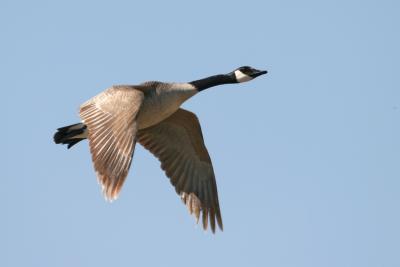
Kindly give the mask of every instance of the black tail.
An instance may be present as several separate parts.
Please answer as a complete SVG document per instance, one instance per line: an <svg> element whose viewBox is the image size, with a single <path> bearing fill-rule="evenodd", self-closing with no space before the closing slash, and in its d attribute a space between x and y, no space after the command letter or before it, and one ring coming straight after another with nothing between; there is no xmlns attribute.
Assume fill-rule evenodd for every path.
<svg viewBox="0 0 400 267"><path fill-rule="evenodd" d="M58 128L56 133L54 135L54 142L57 144L67 144L68 149L74 145L82 140L86 139L86 125L82 123L79 123L71 125L60 128Z"/></svg>

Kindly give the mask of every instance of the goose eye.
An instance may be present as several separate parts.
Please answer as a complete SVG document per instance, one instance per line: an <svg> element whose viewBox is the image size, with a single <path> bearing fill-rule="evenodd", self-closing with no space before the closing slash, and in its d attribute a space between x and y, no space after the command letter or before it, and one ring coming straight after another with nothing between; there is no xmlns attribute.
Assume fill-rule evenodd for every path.
<svg viewBox="0 0 400 267"><path fill-rule="evenodd" d="M244 67L241 71L246 74L247 74L251 72L251 68L249 67Z"/></svg>

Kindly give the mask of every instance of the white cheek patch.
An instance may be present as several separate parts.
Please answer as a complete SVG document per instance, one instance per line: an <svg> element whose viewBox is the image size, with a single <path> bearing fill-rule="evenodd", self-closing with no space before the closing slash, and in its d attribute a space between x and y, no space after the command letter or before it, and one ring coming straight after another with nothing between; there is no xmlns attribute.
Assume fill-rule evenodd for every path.
<svg viewBox="0 0 400 267"><path fill-rule="evenodd" d="M245 74L239 70L237 70L234 72L236 79L239 83L248 81L253 79L253 78Z"/></svg>

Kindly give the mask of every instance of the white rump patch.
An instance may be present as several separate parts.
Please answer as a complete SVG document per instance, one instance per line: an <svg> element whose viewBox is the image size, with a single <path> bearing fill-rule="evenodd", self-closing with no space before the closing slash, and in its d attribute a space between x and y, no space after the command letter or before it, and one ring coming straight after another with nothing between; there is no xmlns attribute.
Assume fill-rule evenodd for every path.
<svg viewBox="0 0 400 267"><path fill-rule="evenodd" d="M245 74L239 70L237 70L234 72L236 79L239 83L248 81L253 79L253 78Z"/></svg>

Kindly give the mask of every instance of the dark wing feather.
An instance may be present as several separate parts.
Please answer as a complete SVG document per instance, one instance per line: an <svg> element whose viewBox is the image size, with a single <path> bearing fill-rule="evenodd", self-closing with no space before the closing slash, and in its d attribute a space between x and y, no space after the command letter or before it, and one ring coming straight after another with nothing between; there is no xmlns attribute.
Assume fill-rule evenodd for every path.
<svg viewBox="0 0 400 267"><path fill-rule="evenodd" d="M191 214L194 214L198 222L201 213L202 215L203 228L207 230L208 222L209 221L212 232L215 232L215 220L222 231L223 227L222 220L219 204L216 181L210 157L204 144L199 122L195 114L180 108L179 110L165 120L154 126L144 129L138 131L137 135L138 141L161 161L161 167L165 172Z"/></svg>

